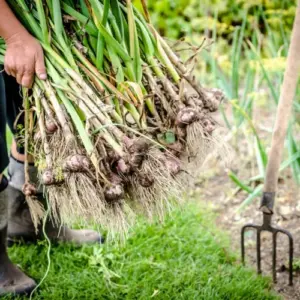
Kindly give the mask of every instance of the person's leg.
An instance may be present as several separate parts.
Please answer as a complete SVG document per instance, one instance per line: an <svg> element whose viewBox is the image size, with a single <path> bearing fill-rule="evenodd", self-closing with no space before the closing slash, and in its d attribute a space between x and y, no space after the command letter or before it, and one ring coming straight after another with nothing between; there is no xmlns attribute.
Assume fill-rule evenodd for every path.
<svg viewBox="0 0 300 300"><path fill-rule="evenodd" d="M24 150L18 139L19 133L18 128L23 129L24 120L23 115L19 115L22 110L22 99L19 86L13 77L4 74L4 78L6 87L7 108L8 124L15 137L15 142L12 143L11 154L8 170L9 178L9 183L8 192L10 196L9 209L9 219L8 230L9 242L13 243L16 240L24 240L27 242L34 242L41 237L37 235L32 221L30 215L29 209L24 196L22 192L22 188L25 180L24 175L24 165L23 163L25 159ZM49 221L47 225L47 234L54 240L69 242L74 242L78 244L98 242L102 242L101 236L96 232L92 230L72 230L64 226L57 228ZM32 183L37 183L37 170L33 164L28 167ZM37 195L44 204L45 202L42 194ZM32 163L33 158L30 162Z"/></svg>
<svg viewBox="0 0 300 300"><path fill-rule="evenodd" d="M0 226L0 296L11 293L16 294L22 294L31 292L36 285L34 281L28 277L16 267L13 264L10 260L7 253L7 237L8 215L8 206L6 189L9 182L3 174L3 173L8 164L8 160L6 140L6 101L5 103L4 85L2 76L0 73L0 156Z"/></svg>

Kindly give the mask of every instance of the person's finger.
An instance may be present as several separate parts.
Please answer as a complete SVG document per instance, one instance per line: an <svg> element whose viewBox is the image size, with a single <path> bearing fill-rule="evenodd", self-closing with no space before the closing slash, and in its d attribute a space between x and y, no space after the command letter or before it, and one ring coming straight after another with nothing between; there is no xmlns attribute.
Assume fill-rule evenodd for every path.
<svg viewBox="0 0 300 300"><path fill-rule="evenodd" d="M17 74L15 70L14 69L12 70L11 71L10 77L11 76L13 77L16 78L16 74Z"/></svg>
<svg viewBox="0 0 300 300"><path fill-rule="evenodd" d="M24 71L23 69L19 69L17 73L16 74L15 78L16 78L17 83L21 85L22 84L23 74L24 76Z"/></svg>
<svg viewBox="0 0 300 300"><path fill-rule="evenodd" d="M11 75L10 68L6 65L4 65L4 69L7 75L8 74L10 77Z"/></svg>
<svg viewBox="0 0 300 300"><path fill-rule="evenodd" d="M44 80L48 79L47 78L47 74L45 65L44 61L44 57L42 49L41 51L39 51L36 58L35 67L35 72L39 79Z"/></svg>
<svg viewBox="0 0 300 300"><path fill-rule="evenodd" d="M25 71L22 78L21 83L22 86L27 88L31 88L32 85L34 80L34 71L29 69Z"/></svg>
<svg viewBox="0 0 300 300"><path fill-rule="evenodd" d="M14 76L11 74L16 73L13 70L11 61L10 60L7 56L5 56L4 62L4 66L5 72L10 76Z"/></svg>
<svg viewBox="0 0 300 300"><path fill-rule="evenodd" d="M10 67L10 69L9 67L7 73L8 75L16 78L16 73L17 73L15 68Z"/></svg>

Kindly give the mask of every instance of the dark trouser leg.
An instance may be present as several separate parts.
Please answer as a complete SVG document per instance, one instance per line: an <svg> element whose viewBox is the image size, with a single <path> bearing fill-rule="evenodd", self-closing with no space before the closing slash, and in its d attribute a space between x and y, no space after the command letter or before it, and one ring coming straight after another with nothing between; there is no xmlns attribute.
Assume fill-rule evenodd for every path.
<svg viewBox="0 0 300 300"><path fill-rule="evenodd" d="M21 94L21 89L14 77L10 76L3 72L3 78L5 85L5 96L7 100L6 103L6 109L7 123L18 145L18 151L20 154L24 154L24 148L21 143L18 142L19 135L20 131L24 126L24 114L22 113L23 107L23 102Z"/></svg>
<svg viewBox="0 0 300 300"><path fill-rule="evenodd" d="M5 90L4 82L3 78L2 73L0 73L0 173L1 175L6 168L8 164L7 144L6 141L6 111ZM0 69L1 71L1 67L0 65Z"/></svg>

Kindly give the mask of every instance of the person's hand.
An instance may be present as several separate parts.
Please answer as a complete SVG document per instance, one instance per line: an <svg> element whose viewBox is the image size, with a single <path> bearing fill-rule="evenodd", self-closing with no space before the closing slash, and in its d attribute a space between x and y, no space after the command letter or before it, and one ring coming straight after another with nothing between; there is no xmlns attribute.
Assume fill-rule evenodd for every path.
<svg viewBox="0 0 300 300"><path fill-rule="evenodd" d="M22 32L22 33L13 35L13 36L6 40L7 47L6 50L4 63L4 67L7 74L15 77L18 83L23 86L29 88L32 86L34 79L35 74L42 80L46 80L47 78L46 68L45 68L43 51L41 46L38 41L27 32Z"/></svg>

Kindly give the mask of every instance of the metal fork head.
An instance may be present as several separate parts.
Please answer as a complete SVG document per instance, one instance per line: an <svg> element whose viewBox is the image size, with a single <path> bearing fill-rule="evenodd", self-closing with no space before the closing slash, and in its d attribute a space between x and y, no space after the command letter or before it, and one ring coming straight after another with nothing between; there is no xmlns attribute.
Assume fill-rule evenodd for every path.
<svg viewBox="0 0 300 300"><path fill-rule="evenodd" d="M273 282L276 283L276 270L277 248L277 237L278 233L284 234L288 237L289 243L289 285L292 286L293 284L293 238L290 232L284 229L271 226L271 222L272 214L263 213L263 224L261 225L252 224L248 224L242 227L241 234L241 245L242 263L245 264L245 232L250 229L256 230L256 243L257 265L257 271L260 275L261 271L261 232L263 231L272 232L272 268Z"/></svg>

